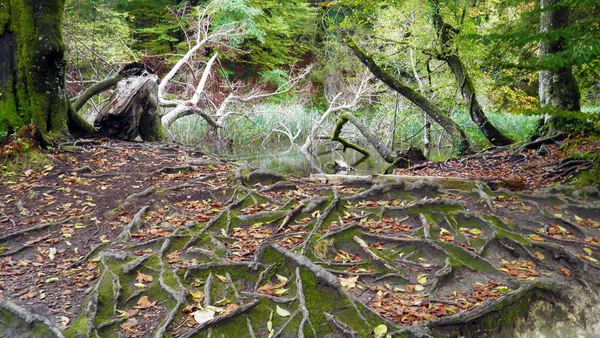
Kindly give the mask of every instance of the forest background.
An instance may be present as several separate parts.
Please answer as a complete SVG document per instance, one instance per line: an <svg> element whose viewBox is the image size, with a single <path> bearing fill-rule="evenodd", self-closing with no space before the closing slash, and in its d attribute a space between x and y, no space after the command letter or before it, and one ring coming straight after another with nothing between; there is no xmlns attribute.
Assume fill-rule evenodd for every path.
<svg viewBox="0 0 600 338"><path fill-rule="evenodd" d="M596 18L599 10L595 1L436 1L303 1L251 0L205 1L67 0L62 32L67 48L67 96L75 100L94 84L115 75L121 65L134 61L142 62L161 78L170 77L159 90L162 101L177 102L195 96L184 105L196 106L165 121L165 117L173 105L165 104L161 112L168 139L188 144L209 144L237 149L258 144L270 148L297 144L312 138L318 142L332 132L339 110L349 111L389 148L403 149L410 145L420 147L431 159L442 159L465 151L469 146L477 149L527 140L551 129L568 129L588 132L598 128L600 30ZM553 95L543 95L540 84L540 74L551 72L558 74L565 71L573 74L563 86L575 103L550 104ZM76 108L91 121L111 100L114 91L106 91ZM365 144L365 139L353 125L343 130L344 138L352 143ZM542 5L556 14L555 23L544 24ZM563 116L546 125L550 115ZM203 33L206 41L193 43ZM559 44L555 50L546 50L553 44Z"/></svg>

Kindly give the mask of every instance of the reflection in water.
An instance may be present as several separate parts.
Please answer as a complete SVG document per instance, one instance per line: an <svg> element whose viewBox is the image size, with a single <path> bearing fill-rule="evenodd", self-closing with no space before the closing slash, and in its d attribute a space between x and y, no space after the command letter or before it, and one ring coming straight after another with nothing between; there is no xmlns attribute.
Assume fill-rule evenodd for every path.
<svg viewBox="0 0 600 338"><path fill-rule="evenodd" d="M359 153L352 150L343 151L334 149L330 146L321 146L316 149L314 156L307 156L295 148L282 151L261 149L257 150L240 150L231 156L240 162L246 162L252 165L268 169L285 174L292 174L296 176L306 176L317 173L324 173L333 174L337 172L327 165L341 159L357 170L346 173L353 175L363 175L380 174L386 169L388 165L381 157L377 156L364 157Z"/></svg>

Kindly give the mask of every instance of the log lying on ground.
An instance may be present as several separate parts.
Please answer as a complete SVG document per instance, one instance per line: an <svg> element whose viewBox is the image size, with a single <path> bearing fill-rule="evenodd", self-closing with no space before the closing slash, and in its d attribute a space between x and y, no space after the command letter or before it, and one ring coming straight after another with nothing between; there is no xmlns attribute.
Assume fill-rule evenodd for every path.
<svg viewBox="0 0 600 338"><path fill-rule="evenodd" d="M370 156L369 152L365 149L346 140L341 135L341 131L345 124L349 122L354 125L378 153L390 165L383 173L388 174L392 173L395 168L408 168L413 160L425 161L426 159L421 150L411 146L407 151L396 153L386 147L376 134L371 131L362 121L352 114L344 111L340 116L332 135L331 140L340 142L343 146L344 151L348 148L353 149L366 156Z"/></svg>
<svg viewBox="0 0 600 338"><path fill-rule="evenodd" d="M94 124L101 134L107 137L123 140L133 140L138 136L147 141L156 141L164 139L164 132L158 109L158 77L147 70L144 70L137 76L126 78L120 81L117 86L117 94L110 104L103 108L96 118Z"/></svg>

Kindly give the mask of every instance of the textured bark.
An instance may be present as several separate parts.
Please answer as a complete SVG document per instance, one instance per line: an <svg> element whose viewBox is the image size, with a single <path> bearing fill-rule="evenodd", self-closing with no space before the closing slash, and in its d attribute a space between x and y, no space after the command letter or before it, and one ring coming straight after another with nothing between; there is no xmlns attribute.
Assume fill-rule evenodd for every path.
<svg viewBox="0 0 600 338"><path fill-rule="evenodd" d="M97 115L94 125L102 134L108 137L123 140L133 140L139 135L144 141L155 141L164 139L164 132L160 117L158 113L158 91L157 76L145 72L142 75L125 79L118 83L116 97Z"/></svg>
<svg viewBox="0 0 600 338"><path fill-rule="evenodd" d="M61 32L64 4L64 0L0 0L0 131L13 131L24 124L34 123L43 134L64 135L70 132L82 131L88 133L93 133L93 129L74 114L65 94L65 48Z"/></svg>
<svg viewBox="0 0 600 338"><path fill-rule="evenodd" d="M434 24L439 41L439 45L441 52L437 57L447 63L455 77L456 82L466 103L471 119L479 128L483 134L493 145L500 146L508 145L515 142L501 133L487 118L481 106L478 101L475 88L466 68L458 56L455 51L453 38L457 30L453 27L445 23L439 12L439 1L433 1L434 10L433 19Z"/></svg>
<svg viewBox="0 0 600 338"><path fill-rule="evenodd" d="M84 106L86 102L90 100L93 97L116 86L124 77L119 74L116 75L96 83L90 87L83 93L81 94L73 104L73 110L77 112Z"/></svg>
<svg viewBox="0 0 600 338"><path fill-rule="evenodd" d="M344 112L340 117L336 125L336 127L333 133L332 140L337 141L343 144L344 148L351 148L356 150L365 155L369 155L367 151L348 142L340 137L341 130L347 122L351 122L361 133L376 150L381 157L388 163L393 163L395 158L392 153L370 129L366 126L360 120L350 113Z"/></svg>
<svg viewBox="0 0 600 338"><path fill-rule="evenodd" d="M539 92L541 108L546 107L566 111L580 111L580 95L577 83L573 75L571 65L557 69L539 71ZM569 18L570 12L568 6L559 6L559 0L541 0L540 33L546 34L552 31L564 28L569 25ZM543 40L540 44L540 58L563 51L565 48L565 40L562 36L557 39L550 41Z"/></svg>
<svg viewBox="0 0 600 338"><path fill-rule="evenodd" d="M470 145L465 133L461 129L453 120L421 94L401 82L383 70L381 66L377 65L371 56L361 49L349 36L346 40L347 44L362 63L369 68L373 75L403 96L419 107L448 133L455 143L456 147L461 154L470 150Z"/></svg>

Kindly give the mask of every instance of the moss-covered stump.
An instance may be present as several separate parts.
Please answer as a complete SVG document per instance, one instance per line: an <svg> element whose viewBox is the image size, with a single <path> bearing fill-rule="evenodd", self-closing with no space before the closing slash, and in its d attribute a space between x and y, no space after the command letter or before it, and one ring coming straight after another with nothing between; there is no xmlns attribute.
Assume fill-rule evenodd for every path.
<svg viewBox="0 0 600 338"><path fill-rule="evenodd" d="M20 232L16 228L0 236L0 246L9 242L14 261L27 259L27 239L16 240L27 234L51 231L74 234L66 224L79 229L94 221L105 234L104 241L71 261L60 278L68 286L70 273L92 272L80 310L72 310L63 334L67 337L381 337L447 337L451 336L484 337L533 336L555 331L571 337L597 332L600 324L597 292L600 272L600 198L596 189L555 188L538 192L491 191L484 183L391 180L385 177L339 180L334 185L289 178L247 168L238 171L231 165L213 160L195 160L182 155L165 157L161 165L118 172L82 170L78 177L66 175L69 189L78 189L82 178L102 180L94 194L102 194L102 186L113 186L109 203L93 200L104 207L88 208L86 217ZM139 159L153 151L161 155L165 151L133 145L121 153ZM136 194L119 189L119 183L136 182ZM18 293L3 292L4 297L24 304ZM51 321L59 323L60 313L47 312ZM103 151L101 145L88 153L94 156ZM23 198L21 209L33 211Z"/></svg>

